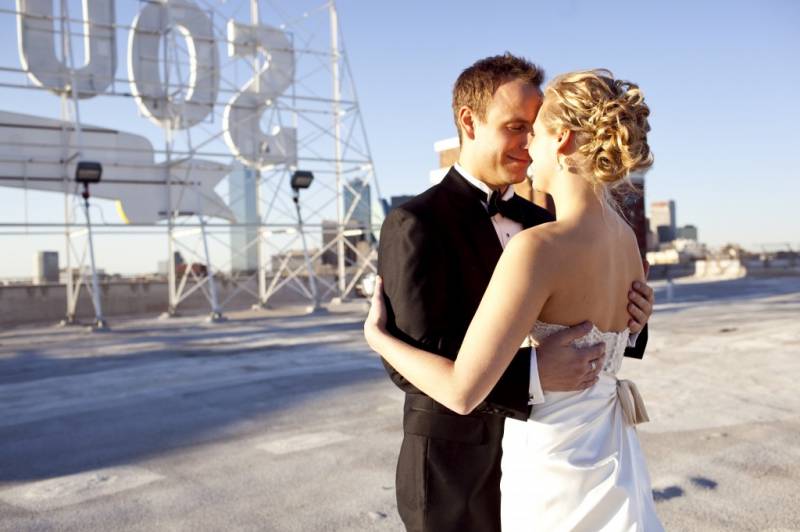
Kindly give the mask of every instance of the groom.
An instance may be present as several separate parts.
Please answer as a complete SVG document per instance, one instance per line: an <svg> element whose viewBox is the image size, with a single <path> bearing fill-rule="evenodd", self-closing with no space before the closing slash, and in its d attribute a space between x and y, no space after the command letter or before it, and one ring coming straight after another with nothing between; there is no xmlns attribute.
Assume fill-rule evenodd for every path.
<svg viewBox="0 0 800 532"><path fill-rule="evenodd" d="M453 109L461 145L459 161L440 183L389 213L382 227L379 254L379 272L383 278L391 333L412 344L454 360L504 246L517 231L554 220L549 212L515 195L512 186L525 180L530 160L527 150L532 125L542 101L543 72L531 62L509 54L480 60L460 74L453 90ZM548 337L537 349L521 348L487 400L470 415L460 416L430 399L384 362L391 378L406 394L403 423L404 436L398 461L396 483L398 510L408 531L442 532L457 531L500 532L500 463L504 416L527 420L532 405L543 402L543 390L577 390L593 385L602 366L603 345L580 349L570 346L571 342L589 332L591 325L583 324ZM652 291L644 285L630 297L631 331L640 331L652 312ZM641 358L646 344L646 329L625 355Z"/></svg>

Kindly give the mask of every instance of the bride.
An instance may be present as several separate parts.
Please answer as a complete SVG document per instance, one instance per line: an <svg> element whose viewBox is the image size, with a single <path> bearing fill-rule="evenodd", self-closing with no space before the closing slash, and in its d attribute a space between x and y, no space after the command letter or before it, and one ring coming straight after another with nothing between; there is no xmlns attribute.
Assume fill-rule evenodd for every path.
<svg viewBox="0 0 800 532"><path fill-rule="evenodd" d="M648 474L634 424L648 419L634 383L616 379L628 337L626 305L631 282L645 280L635 234L615 208L610 189L624 183L629 173L653 164L647 140L649 110L637 85L616 79L605 69L570 73L555 78L545 89L543 104L534 123L530 148L534 187L553 196L558 220L525 230L512 238L502 255L455 361L412 347L386 332L387 315L380 278L364 328L367 343L415 386L456 413L468 414L487 396L523 342L537 342L571 324L589 320L595 327L579 344L606 343L603 369L595 385L573 392L545 392L545 404L535 406L527 422L506 420L502 459L501 512L503 530L663 530L655 511Z"/></svg>

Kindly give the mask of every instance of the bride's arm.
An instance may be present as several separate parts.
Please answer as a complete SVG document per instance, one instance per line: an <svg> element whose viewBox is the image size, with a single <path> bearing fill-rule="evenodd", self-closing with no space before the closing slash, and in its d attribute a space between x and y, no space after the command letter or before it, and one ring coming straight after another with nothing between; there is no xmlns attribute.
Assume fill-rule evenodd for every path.
<svg viewBox="0 0 800 532"><path fill-rule="evenodd" d="M501 256L477 311L470 325L455 361L415 348L388 334L385 329L385 314L381 281L376 285L372 308L365 324L365 336L370 346L413 384L436 401L461 414L469 413L487 396L502 374L533 325L550 293L556 268L551 264L550 254L542 252L544 244L541 238L530 231L525 231L512 239ZM535 279L530 278L535 271Z"/></svg>

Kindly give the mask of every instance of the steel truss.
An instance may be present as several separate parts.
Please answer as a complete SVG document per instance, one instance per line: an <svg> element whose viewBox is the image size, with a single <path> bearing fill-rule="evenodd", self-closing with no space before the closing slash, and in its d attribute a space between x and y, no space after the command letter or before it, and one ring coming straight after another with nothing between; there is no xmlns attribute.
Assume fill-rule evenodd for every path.
<svg viewBox="0 0 800 532"><path fill-rule="evenodd" d="M216 200L194 176L198 159L229 163L234 160L223 140L222 116L230 98L242 90L241 71L256 80L270 59L258 53L249 62L237 57L221 58L219 69L219 97L207 103L212 110L202 122L184 130L171 121L162 122L163 147L150 150L163 163L163 181L119 180L119 184L148 186L161 185L166 192L165 224L141 224L148 228L160 228L167 233L168 282L169 286L168 315L179 314L183 301L197 293L204 295L211 319L220 320L233 297L246 293L257 306L268 306L279 290L289 288L304 296L315 309L321 301L350 298L361 277L376 270L376 237L383 213L379 200L380 192L333 0L296 13L289 11L303 2L280 3L254 0L220 3L210 0L181 0L195 3L211 16L217 45L231 46L226 29L227 18L243 19L245 8L249 8L249 24L256 26L266 20L291 36L295 64L291 88L274 99L255 127L267 132L277 127L297 130L297 162L256 166L257 220L214 222ZM67 163L96 148L82 133L80 106L87 94L78 95L74 88L60 93L63 128L60 146L64 170L61 177L64 200L64 225L68 272L75 261L79 276L67 275L67 322L74 322L78 297L83 286L91 291L97 323L104 321L95 269L90 282L85 262L92 257L88 208L85 213L86 227L81 229L71 206L76 184L67 173ZM179 104L193 88L188 43L179 31L168 30L161 38L160 57L145 58L159 63L169 98ZM69 12L69 0L60 0L60 15L53 17L53 38L61 39L64 64L74 73L73 41L84 37L84 19ZM1 65L0 88L49 90L32 83L18 66ZM292 203L288 179L297 168L315 173L313 187L302 193L296 209ZM249 229L252 235L241 249L234 249L215 229L226 227ZM25 188L48 179L25 174L0 176L0 184ZM126 88L130 80L116 77L102 94L132 100L134 93ZM256 249L257 267L254 271L233 272L233 256L246 256L250 249ZM227 272L235 289L221 300L217 287L218 278ZM114 21L113 30L126 37L133 27ZM178 251L187 258L187 267L179 274L175 258ZM212 256L209 241L229 252L227 257ZM229 193L226 199L230 207L246 199ZM107 233L118 225L102 222L93 226ZM22 17L18 10L0 9L0 16ZM17 225L27 232L38 225L27 220ZM203 273L192 267L196 262L205 266ZM137 148L121 147L120 152L137 152Z"/></svg>

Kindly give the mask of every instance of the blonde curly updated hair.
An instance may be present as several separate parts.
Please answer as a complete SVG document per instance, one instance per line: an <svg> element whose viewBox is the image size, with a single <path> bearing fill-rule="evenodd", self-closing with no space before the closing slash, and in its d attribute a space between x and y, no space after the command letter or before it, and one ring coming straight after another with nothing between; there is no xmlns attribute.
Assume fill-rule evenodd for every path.
<svg viewBox="0 0 800 532"><path fill-rule="evenodd" d="M647 168L654 162L647 140L649 108L644 101L644 97L638 86L628 81L614 79L613 74L605 68L568 73L558 76L551 81L545 90L544 106L541 111L544 125L553 133L566 128L574 133L578 153L583 156L580 162L588 175L587 179L594 185L608 187L627 182L626 178L633 171ZM572 166L576 162L568 160L568 165Z"/></svg>

